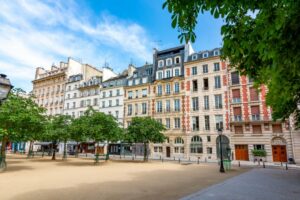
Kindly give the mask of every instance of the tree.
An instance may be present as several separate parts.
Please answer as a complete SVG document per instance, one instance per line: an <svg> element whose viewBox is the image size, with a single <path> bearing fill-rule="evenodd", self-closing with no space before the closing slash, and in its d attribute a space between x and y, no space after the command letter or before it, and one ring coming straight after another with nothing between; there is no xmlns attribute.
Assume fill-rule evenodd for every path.
<svg viewBox="0 0 300 200"><path fill-rule="evenodd" d="M164 126L160 123L154 119L150 117L134 117L130 125L127 129L127 137L132 141L136 143L143 143L144 145L144 161L147 161L147 145L151 142L156 143L160 143L164 142L165 138L165 137L162 132L166 130Z"/></svg>
<svg viewBox="0 0 300 200"><path fill-rule="evenodd" d="M274 120L279 119L283 120L294 114L297 126L300 127L300 110L299 106L300 102L300 53L299 49L300 45L300 1L280 0L265 0L239 1L229 0L225 1L211 0L167 0L162 6L172 13L172 28L177 27L180 33L179 38L181 42L195 41L196 35L194 31L197 24L198 14L208 11L216 18L223 18L225 23L220 30L223 37L222 58L228 59L231 65L237 69L243 75L247 75L255 80L256 86L263 84L267 86L269 91L266 97L267 103L272 109L272 116Z"/></svg>
<svg viewBox="0 0 300 200"><path fill-rule="evenodd" d="M52 146L53 150L52 155L52 160L56 160L56 152L57 146L59 142L64 142L64 150L63 159L66 159L67 152L67 148L66 147L68 139L70 139L71 135L70 127L71 121L71 117L68 115L56 115L49 117L49 118L47 126L47 129L44 135L44 140L52 142Z"/></svg>
<svg viewBox="0 0 300 200"><path fill-rule="evenodd" d="M71 137L69 138L77 142L77 145L75 151L75 157L78 157L78 147L80 142L83 142L87 140L88 139L86 133L85 129L86 131L88 124L86 122L86 118L85 116L81 116L78 118L73 119L73 120L70 126L70 131Z"/></svg>
<svg viewBox="0 0 300 200"><path fill-rule="evenodd" d="M85 124L84 128L85 130L84 131L87 137L95 141L95 145L99 144L99 142L101 142L108 141L108 142L120 140L121 136L122 130L119 126L117 121L116 120L112 115L108 115L104 113L95 111L91 106L85 113L83 120L84 124ZM99 154L96 150L95 154L96 158L100 155ZM98 162L98 159L95 161Z"/></svg>
<svg viewBox="0 0 300 200"><path fill-rule="evenodd" d="M2 141L1 151L0 156L0 169L6 169L6 146L8 142L15 141L31 141L38 137L42 132L44 128L45 118L44 114L45 110L37 105L32 99L32 97L25 98L21 96L23 92L21 89L14 89L6 101L1 105L0 110L0 133Z"/></svg>

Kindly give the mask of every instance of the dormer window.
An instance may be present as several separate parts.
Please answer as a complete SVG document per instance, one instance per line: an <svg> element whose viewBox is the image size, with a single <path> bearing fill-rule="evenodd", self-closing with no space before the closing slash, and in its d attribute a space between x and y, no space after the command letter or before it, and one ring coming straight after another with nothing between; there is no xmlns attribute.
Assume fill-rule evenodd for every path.
<svg viewBox="0 0 300 200"><path fill-rule="evenodd" d="M162 61L161 59L158 63L159 68L160 67L163 67L164 63L163 59Z"/></svg>
<svg viewBox="0 0 300 200"><path fill-rule="evenodd" d="M214 56L216 56L220 55L220 51L219 50L215 50L214 52Z"/></svg>
<svg viewBox="0 0 300 200"><path fill-rule="evenodd" d="M193 54L195 55L192 55L192 60L196 60L197 58L197 54Z"/></svg>
<svg viewBox="0 0 300 200"><path fill-rule="evenodd" d="M208 56L208 52L204 52L206 53L203 53L203 58L207 58Z"/></svg>
<svg viewBox="0 0 300 200"><path fill-rule="evenodd" d="M172 59L170 58L168 59L167 60L167 66L168 66L172 65Z"/></svg>
<svg viewBox="0 0 300 200"><path fill-rule="evenodd" d="M175 64L179 64L180 62L180 57L176 57L175 60Z"/></svg>

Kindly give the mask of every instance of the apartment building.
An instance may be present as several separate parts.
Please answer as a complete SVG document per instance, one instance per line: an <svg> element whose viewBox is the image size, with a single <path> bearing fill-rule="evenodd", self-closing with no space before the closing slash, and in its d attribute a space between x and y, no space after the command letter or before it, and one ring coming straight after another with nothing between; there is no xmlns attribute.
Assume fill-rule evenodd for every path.
<svg viewBox="0 0 300 200"><path fill-rule="evenodd" d="M189 102L189 106L187 113L190 122L187 132L187 157L200 158L201 160L210 159L216 160L220 156L219 145L220 136L218 134L218 128L222 127L223 129L222 141L223 145L223 157L228 158L231 154L229 150L230 133L228 117L228 105L227 101L228 96L227 71L227 64L220 59L220 49L217 48L212 50L195 53L188 57L188 61L184 65L185 70L186 94Z"/></svg>
<svg viewBox="0 0 300 200"><path fill-rule="evenodd" d="M52 65L51 69L47 70L41 67L36 68L35 79L32 81L33 85L33 93L35 97L35 102L39 105L47 109L46 115L50 115L61 114L63 113L64 100L65 90L65 85L67 81L69 76L79 73L81 69L81 63L69 57L68 62L60 62L59 66Z"/></svg>

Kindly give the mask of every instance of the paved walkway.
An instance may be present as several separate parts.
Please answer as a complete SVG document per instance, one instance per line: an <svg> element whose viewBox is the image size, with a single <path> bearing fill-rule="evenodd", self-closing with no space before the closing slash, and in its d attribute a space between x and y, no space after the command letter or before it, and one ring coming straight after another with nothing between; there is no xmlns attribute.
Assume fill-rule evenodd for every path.
<svg viewBox="0 0 300 200"><path fill-rule="evenodd" d="M300 200L300 170L296 170L268 169L258 168L260 169L254 169L250 171L240 175L227 180L221 183L217 184L205 189L186 197L182 198L182 200L239 200Z"/></svg>

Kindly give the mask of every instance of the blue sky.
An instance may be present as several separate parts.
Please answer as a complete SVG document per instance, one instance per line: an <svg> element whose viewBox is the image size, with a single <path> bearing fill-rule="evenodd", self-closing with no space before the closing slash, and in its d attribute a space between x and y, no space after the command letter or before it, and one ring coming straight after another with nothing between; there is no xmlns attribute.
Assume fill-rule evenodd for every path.
<svg viewBox="0 0 300 200"><path fill-rule="evenodd" d="M41 66L48 69L53 63L57 64L61 61L66 61L68 57L73 57L95 66L101 68L106 60L116 72L120 72L127 67L131 60L138 67L147 61L152 62L152 48L163 49L179 45L178 34L176 29L171 28L171 14L166 10L162 10L163 0L97 0L76 1L68 0L55 1L45 0L41 1L33 0L20 1L22 0L2 0L0 6L0 73L7 74L14 86L24 88L27 92L32 89L31 81L34 77L35 68ZM195 51L210 49L221 46L220 28L223 20L216 20L208 13L199 16L198 25L196 29L197 39L193 46Z"/></svg>

